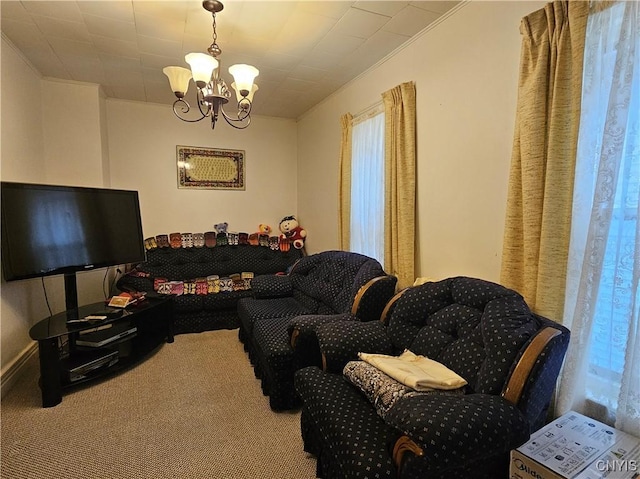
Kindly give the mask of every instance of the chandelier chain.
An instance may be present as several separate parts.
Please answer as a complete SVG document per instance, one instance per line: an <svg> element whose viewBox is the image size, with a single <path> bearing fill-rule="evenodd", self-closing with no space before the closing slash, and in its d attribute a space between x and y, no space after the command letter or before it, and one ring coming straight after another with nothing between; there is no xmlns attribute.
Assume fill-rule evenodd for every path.
<svg viewBox="0 0 640 479"><path fill-rule="evenodd" d="M212 39L213 37L213 44L216 44L217 40L216 23L216 16L215 12L213 13L212 14L213 20L212 24L213 32Z"/></svg>

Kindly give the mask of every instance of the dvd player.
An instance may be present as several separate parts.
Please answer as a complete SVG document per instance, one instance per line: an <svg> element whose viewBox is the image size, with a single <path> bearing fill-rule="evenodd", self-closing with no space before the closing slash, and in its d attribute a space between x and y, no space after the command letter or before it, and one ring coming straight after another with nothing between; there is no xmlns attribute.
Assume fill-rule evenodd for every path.
<svg viewBox="0 0 640 479"><path fill-rule="evenodd" d="M118 351L112 350L98 350L94 351L90 351L76 352L72 357L67 359L69 378L71 382L86 378L88 374L101 368L111 366L118 361Z"/></svg>
<svg viewBox="0 0 640 479"><path fill-rule="evenodd" d="M81 333L75 342L77 346L96 347L101 347L112 343L116 341L136 334L137 330L137 327L127 322L114 323L111 327L83 334Z"/></svg>
<svg viewBox="0 0 640 479"><path fill-rule="evenodd" d="M123 314L123 310L121 309L106 309L104 310L100 310L92 313L92 316L105 316L107 320L108 319L113 319L120 318Z"/></svg>

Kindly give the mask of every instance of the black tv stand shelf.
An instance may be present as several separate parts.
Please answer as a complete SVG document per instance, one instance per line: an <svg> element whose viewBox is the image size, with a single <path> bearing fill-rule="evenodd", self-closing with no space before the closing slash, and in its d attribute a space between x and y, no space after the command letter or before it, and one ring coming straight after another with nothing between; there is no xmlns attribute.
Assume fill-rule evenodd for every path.
<svg viewBox="0 0 640 479"><path fill-rule="evenodd" d="M44 319L33 326L30 331L31 338L38 341L40 368L40 383L43 407L53 407L61 402L63 391L114 375L142 361L164 342L173 343L173 325L172 302L165 298L153 298L124 310L121 316L97 322L75 323L67 323L68 317L83 318L105 309L104 303L95 303L60 313ZM108 325L112 328L135 329L135 332L101 346L83 346L75 344L78 338L91 330Z"/></svg>

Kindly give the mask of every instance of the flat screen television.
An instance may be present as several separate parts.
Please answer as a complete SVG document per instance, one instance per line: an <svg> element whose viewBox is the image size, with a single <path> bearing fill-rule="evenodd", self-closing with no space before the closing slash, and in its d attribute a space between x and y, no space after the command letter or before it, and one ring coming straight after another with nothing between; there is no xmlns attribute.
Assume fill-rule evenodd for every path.
<svg viewBox="0 0 640 479"><path fill-rule="evenodd" d="M138 191L6 182L1 182L0 187L2 269L5 280L9 281L54 275L64 274L68 310L77 306L77 293L75 283L75 272L123 264L144 261L145 255Z"/></svg>

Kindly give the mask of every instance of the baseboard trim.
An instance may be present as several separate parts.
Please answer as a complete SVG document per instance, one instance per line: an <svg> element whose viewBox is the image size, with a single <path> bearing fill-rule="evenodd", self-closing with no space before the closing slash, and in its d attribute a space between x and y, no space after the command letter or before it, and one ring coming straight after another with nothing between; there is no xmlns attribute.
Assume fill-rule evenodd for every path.
<svg viewBox="0 0 640 479"><path fill-rule="evenodd" d="M5 394L12 388L15 383L22 375L27 364L32 358L38 354L38 343L34 341L27 346L1 373L0 380L0 397L4 398Z"/></svg>

